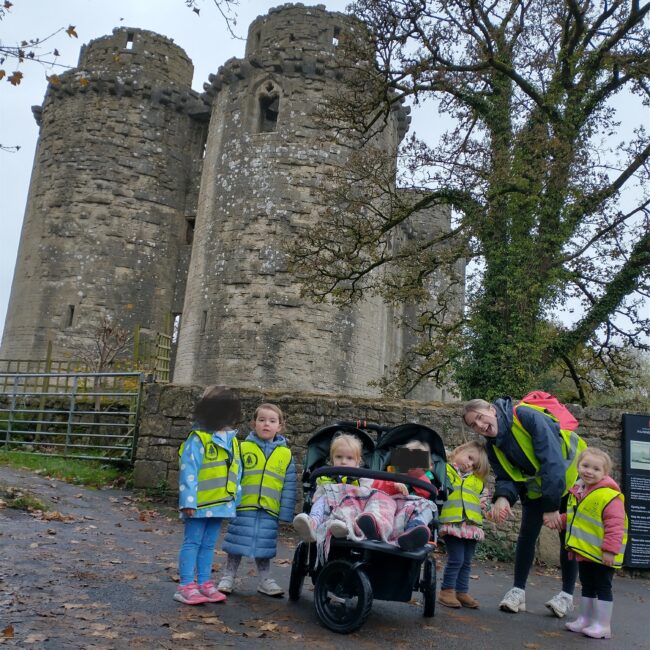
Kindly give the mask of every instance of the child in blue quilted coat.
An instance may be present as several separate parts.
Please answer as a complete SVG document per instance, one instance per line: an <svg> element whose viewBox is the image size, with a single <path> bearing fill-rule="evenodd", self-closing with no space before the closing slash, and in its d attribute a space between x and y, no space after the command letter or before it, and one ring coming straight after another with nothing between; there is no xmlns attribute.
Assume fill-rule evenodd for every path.
<svg viewBox="0 0 650 650"><path fill-rule="evenodd" d="M219 591L227 594L232 593L236 574L243 556L254 558L260 580L257 591L268 596L281 597L284 591L270 575L270 560L276 555L278 526L280 521L292 522L296 496L296 472L292 455L281 433L284 429L285 421L281 409L274 404L262 404L256 409L252 423L254 429L241 444L243 471L241 500L237 508L237 516L229 525L222 548L228 553L226 570L217 587Z"/></svg>

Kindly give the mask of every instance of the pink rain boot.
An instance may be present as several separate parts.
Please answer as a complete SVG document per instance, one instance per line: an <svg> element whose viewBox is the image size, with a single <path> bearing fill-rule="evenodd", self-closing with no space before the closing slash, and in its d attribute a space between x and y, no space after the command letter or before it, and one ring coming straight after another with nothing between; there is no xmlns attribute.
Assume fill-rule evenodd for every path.
<svg viewBox="0 0 650 650"><path fill-rule="evenodd" d="M610 625L613 608L613 601L596 600L595 605L593 622L582 630L583 634L592 638L599 638L611 639L611 629Z"/></svg>
<svg viewBox="0 0 650 650"><path fill-rule="evenodd" d="M588 627L594 621L594 613L596 598L587 598L583 596L580 602L580 609L578 618L574 621L565 623L566 629L578 633L583 632L584 628Z"/></svg>

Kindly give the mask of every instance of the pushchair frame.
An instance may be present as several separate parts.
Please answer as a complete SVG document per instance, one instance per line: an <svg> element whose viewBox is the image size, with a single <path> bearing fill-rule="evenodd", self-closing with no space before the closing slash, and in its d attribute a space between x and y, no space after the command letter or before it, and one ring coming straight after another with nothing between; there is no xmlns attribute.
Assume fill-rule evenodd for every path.
<svg viewBox="0 0 650 650"><path fill-rule="evenodd" d="M432 553L435 547L435 533L437 526L437 517L430 526L434 542L411 552L381 541L367 540L358 541L332 538L328 557L324 564L318 565L316 543L299 542L295 550L291 570L289 589L289 600L296 601L300 598L305 578L309 575L314 585L314 605L319 621L331 631L346 634L356 631L363 625L370 613L374 599L409 603L415 590L423 594L423 616L432 617L435 613L436 591L436 565ZM427 490L437 500L446 498L445 482L435 485L409 475L382 471L375 469L323 466L311 471L306 463L303 478L303 487L305 491L304 512L309 511L317 477L326 476L342 476L399 482ZM309 441L329 430L356 433L351 422L333 424L317 431ZM380 425L365 425L380 432L380 440L391 432ZM436 432L422 425L415 425L434 436L440 438ZM441 440L435 451L445 453ZM406 432L411 439L413 432Z"/></svg>

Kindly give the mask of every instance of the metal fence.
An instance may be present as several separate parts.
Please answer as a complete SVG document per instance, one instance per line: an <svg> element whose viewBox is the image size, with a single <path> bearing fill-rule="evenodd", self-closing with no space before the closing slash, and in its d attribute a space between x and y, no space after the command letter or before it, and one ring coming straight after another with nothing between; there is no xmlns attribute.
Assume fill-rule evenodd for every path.
<svg viewBox="0 0 650 650"><path fill-rule="evenodd" d="M29 453L112 461L133 461L137 439L138 414L144 375L138 372L116 373L0 373L0 443L5 449L25 451Z"/></svg>

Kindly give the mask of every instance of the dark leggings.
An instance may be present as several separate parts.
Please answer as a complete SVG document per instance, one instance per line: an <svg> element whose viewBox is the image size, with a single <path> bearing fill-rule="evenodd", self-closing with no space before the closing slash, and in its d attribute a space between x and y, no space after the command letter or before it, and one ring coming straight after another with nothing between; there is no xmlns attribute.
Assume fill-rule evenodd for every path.
<svg viewBox="0 0 650 650"><path fill-rule="evenodd" d="M586 598L596 598L603 601L613 601L612 584L615 569L595 562L585 561L577 562L582 589L582 596Z"/></svg>
<svg viewBox="0 0 650 650"><path fill-rule="evenodd" d="M517 542L515 558L514 586L521 589L525 589L528 576L534 560L536 543L543 523L543 517L544 511L538 501L534 500L523 504L521 525ZM561 531L559 535L560 539L560 563L562 578L562 591L573 595L578 570L577 561L569 559L564 543L565 537L565 531ZM560 511L565 513L567 497L562 500Z"/></svg>

